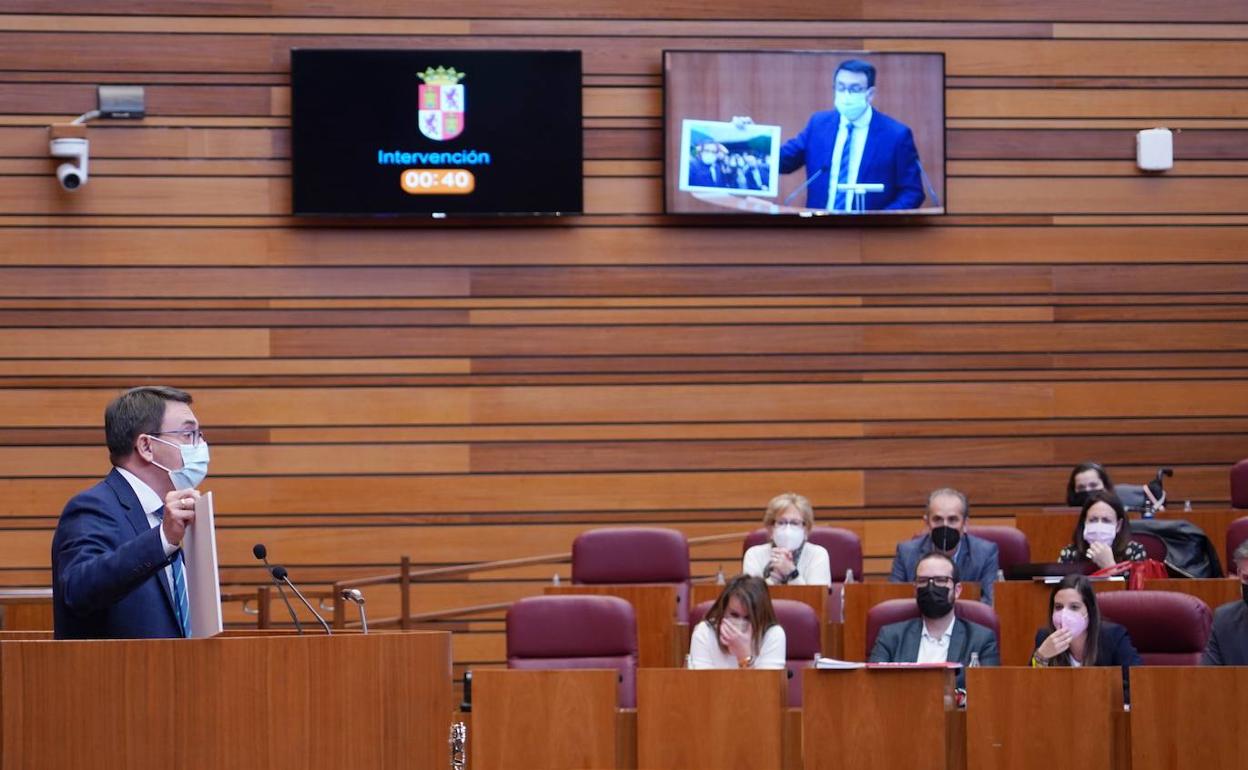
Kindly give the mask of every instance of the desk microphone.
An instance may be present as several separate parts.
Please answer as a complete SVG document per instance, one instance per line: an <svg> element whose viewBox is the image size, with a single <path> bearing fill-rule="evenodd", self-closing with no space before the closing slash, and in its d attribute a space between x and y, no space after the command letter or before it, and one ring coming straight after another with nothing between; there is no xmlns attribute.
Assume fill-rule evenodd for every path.
<svg viewBox="0 0 1248 770"><path fill-rule="evenodd" d="M297 597L311 613L320 623L328 635L333 635L329 625L308 601L295 585L289 579L287 570L282 565L276 565L271 567L271 573L275 580L283 582L292 590Z"/></svg>
<svg viewBox="0 0 1248 770"><path fill-rule="evenodd" d="M933 200L935 206L940 206L940 200L920 160L916 157L915 161L918 166L922 178Z"/></svg>
<svg viewBox="0 0 1248 770"><path fill-rule="evenodd" d="M287 597L282 583L275 578L272 573L272 567L267 560L267 550L265 544L257 544L253 546L253 555L259 560L263 561L267 572L269 572L290 615L296 629L299 634L304 633L301 624Z"/></svg>
<svg viewBox="0 0 1248 770"><path fill-rule="evenodd" d="M364 634L368 634L368 628L365 610L365 600L361 590L354 588L347 588L342 590L341 595L344 599L351 601L357 605L359 612L362 630Z"/></svg>
<svg viewBox="0 0 1248 770"><path fill-rule="evenodd" d="M828 170L829 166L820 168L813 174L801 185L789 194L784 200L782 205L787 206L798 194L804 190L813 182Z"/></svg>

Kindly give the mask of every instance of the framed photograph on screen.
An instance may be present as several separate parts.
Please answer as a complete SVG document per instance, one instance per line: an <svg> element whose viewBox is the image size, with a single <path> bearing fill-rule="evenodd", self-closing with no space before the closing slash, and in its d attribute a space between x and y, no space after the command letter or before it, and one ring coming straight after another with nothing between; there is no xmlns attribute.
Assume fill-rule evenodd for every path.
<svg viewBox="0 0 1248 770"><path fill-rule="evenodd" d="M686 119L682 123L679 190L690 192L723 193L772 197L777 196L780 134L780 126Z"/></svg>

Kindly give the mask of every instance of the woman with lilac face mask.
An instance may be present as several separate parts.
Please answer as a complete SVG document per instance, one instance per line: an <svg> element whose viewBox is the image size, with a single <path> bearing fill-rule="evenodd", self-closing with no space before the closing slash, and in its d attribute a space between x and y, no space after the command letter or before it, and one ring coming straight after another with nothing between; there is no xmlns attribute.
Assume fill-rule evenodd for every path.
<svg viewBox="0 0 1248 770"><path fill-rule="evenodd" d="M763 578L767 584L812 585L830 586L832 581L829 554L825 548L809 541L808 537L814 526L813 508L807 498L794 493L784 493L771 500L764 515L763 524L768 529L769 542L753 546L746 551L743 557L742 571L746 574Z"/></svg>
<svg viewBox="0 0 1248 770"><path fill-rule="evenodd" d="M786 638L783 628L778 624L766 585L760 578L739 574L729 581L719 597L707 612L705 619L695 626L690 643L689 667L695 669L729 669L733 668L784 669L786 662Z"/></svg>
<svg viewBox="0 0 1248 770"><path fill-rule="evenodd" d="M1074 574L1067 576L1054 586L1049 603L1049 626L1037 630L1036 647L1031 660L1032 667L1061 666L1077 667L1088 666L1121 666L1123 671L1124 699L1129 702L1128 683L1128 668L1143 663L1125 628L1103 620L1100 615L1091 581L1086 576Z"/></svg>
<svg viewBox="0 0 1248 770"><path fill-rule="evenodd" d="M1144 561L1147 557L1145 548L1139 543L1130 539L1130 530L1125 510L1120 500L1111 491L1097 490L1087 494L1073 533L1071 544L1062 549L1058 561L1064 563L1092 561L1099 570L1124 561Z"/></svg>

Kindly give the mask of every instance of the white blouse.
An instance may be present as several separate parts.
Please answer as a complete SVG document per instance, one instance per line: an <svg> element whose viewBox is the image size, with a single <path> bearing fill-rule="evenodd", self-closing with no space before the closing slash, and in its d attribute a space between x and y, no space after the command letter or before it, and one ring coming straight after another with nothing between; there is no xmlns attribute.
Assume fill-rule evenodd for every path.
<svg viewBox="0 0 1248 770"><path fill-rule="evenodd" d="M723 651L719 646L717 630L706 621L702 621L697 624L692 635L690 647L690 669L738 669L738 661L732 653ZM755 669L784 669L786 664L786 638L783 628L777 624L768 629L763 636L759 650L751 667Z"/></svg>
<svg viewBox="0 0 1248 770"><path fill-rule="evenodd" d="M796 567L799 573L798 577L790 581L787 585L819 585L830 586L832 582L829 554L825 548L807 540L803 546ZM745 574L761 578L770 564L772 547L770 543L764 543L749 548L744 555L742 569ZM771 586L781 583L769 574L766 582Z"/></svg>

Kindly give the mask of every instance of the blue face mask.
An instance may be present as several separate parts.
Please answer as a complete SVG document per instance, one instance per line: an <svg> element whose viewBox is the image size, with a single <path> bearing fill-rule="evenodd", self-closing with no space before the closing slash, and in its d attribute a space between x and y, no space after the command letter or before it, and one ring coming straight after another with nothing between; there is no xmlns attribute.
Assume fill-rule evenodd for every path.
<svg viewBox="0 0 1248 770"><path fill-rule="evenodd" d="M152 439L178 448L182 458L182 467L177 469L169 469L153 460L152 463L168 473L176 490L197 488L207 477L209 462L209 448L206 440L201 439L198 445L179 444L162 439L155 436L148 436Z"/></svg>
<svg viewBox="0 0 1248 770"><path fill-rule="evenodd" d="M865 93L836 92L834 100L835 108L850 121L856 120L864 114L868 105L867 98Z"/></svg>

